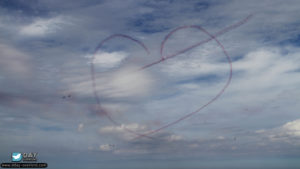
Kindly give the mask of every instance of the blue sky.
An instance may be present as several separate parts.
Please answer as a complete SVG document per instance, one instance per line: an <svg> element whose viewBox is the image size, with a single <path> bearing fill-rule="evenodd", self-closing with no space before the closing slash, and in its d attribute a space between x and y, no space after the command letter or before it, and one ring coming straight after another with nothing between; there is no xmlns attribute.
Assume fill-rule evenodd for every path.
<svg viewBox="0 0 300 169"><path fill-rule="evenodd" d="M236 168L257 169L294 169L300 167L300 103L300 41L300 1L233 1L229 0L217 1L143 1L126 0L122 1L87 0L77 1L1 0L0 5L0 162L9 162L11 152L38 152L39 161L48 162L49 168L105 168L117 169L122 168L197 169L201 168L218 169ZM217 37L232 60L233 74L232 81L221 97L194 115L176 124L145 137L135 139L137 135L130 133L128 129L140 134L149 132L174 121L196 110L217 95L227 81L229 74L229 68L226 57L218 44L213 40L179 55L141 71L134 70L160 59L160 46L165 36L176 27L187 25L200 25L213 35L225 28L244 19L249 15L253 15L246 23ZM194 29L184 29L173 34L165 44L164 55L171 55L209 37L201 31ZM144 43L150 51L149 55L137 44L127 39L116 38L106 42L93 58L93 53L100 42L109 36L118 33L128 35ZM93 91L90 68L92 61L95 67L96 89L102 106L116 123L112 123L105 115L99 111Z"/></svg>

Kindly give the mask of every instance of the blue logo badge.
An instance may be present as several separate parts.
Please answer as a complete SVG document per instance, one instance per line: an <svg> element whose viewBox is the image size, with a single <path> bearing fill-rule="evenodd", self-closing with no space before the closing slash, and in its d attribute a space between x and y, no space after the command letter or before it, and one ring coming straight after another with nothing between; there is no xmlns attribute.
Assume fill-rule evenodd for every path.
<svg viewBox="0 0 300 169"><path fill-rule="evenodd" d="M18 152L14 152L13 154L12 152L12 161L15 162L20 162L22 159L22 154Z"/></svg>

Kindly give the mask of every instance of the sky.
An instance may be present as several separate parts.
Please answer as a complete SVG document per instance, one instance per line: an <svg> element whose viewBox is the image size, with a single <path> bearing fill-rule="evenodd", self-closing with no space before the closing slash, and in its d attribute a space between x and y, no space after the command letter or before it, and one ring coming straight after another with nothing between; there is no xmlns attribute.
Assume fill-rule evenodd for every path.
<svg viewBox="0 0 300 169"><path fill-rule="evenodd" d="M11 162L11 152L38 152L38 161L48 163L48 168L65 169L71 168L100 169L225 169L295 169L300 167L300 29L300 0L260 0L246 1L222 0L218 1L140 0L78 0L74 1L44 0L0 0L0 158L1 162ZM193 25L202 27L189 27L178 30L167 36L172 31L179 27ZM115 36L102 43L104 39L117 34L124 36ZM144 66L156 62L152 66L140 69ZM202 41L201 45L190 47ZM177 53L187 48L184 52Z"/></svg>

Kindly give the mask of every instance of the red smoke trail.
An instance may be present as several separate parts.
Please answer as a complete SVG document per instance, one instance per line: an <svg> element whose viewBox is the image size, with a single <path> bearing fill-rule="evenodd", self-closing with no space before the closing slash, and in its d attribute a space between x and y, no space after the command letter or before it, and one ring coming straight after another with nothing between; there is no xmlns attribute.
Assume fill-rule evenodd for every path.
<svg viewBox="0 0 300 169"><path fill-rule="evenodd" d="M99 49L101 49L101 48L105 42L117 37L120 37L131 40L135 42L141 46L148 54L150 53L148 49L142 42L131 37L123 34L114 34L103 40L97 47L92 57L91 68L91 72L93 91L94 95L96 99L97 105L96 111L97 110L98 110L100 114L104 114L115 126L121 125L115 121L101 106L100 99L96 90L95 71L94 65L93 63L95 56ZM140 137L144 137L154 139L150 137L142 134L140 134L132 130L125 127L124 128L127 132L132 133Z"/></svg>
<svg viewBox="0 0 300 169"><path fill-rule="evenodd" d="M163 52L164 47L164 43L168 40L170 36L176 32L176 31L189 28L195 28L200 30L206 34L211 38L209 39L214 39L221 48L227 59L229 66L229 76L227 81L223 87L217 94L217 95L212 98L212 99L202 106L193 112L189 113L170 123L166 124L155 130L153 130L144 134L145 135L149 135L160 131L170 126L174 125L187 118L202 110L202 109L206 107L216 100L223 94L225 90L229 85L232 79L232 62L230 57L222 44L216 39L214 35L212 35L209 33L203 28L199 26L193 26L185 26L177 28L169 33L164 40L161 46L161 54L163 62L165 60L176 56L197 46L194 45L164 58L162 54ZM138 136L137 138L138 138L142 136Z"/></svg>
<svg viewBox="0 0 300 169"><path fill-rule="evenodd" d="M244 19L232 25L225 28L213 35L208 32L200 26L193 25L189 26L185 26L179 27L173 30L168 34L165 37L161 44L160 52L161 58L160 60L154 62L144 66L137 70L142 70L150 67L171 58L175 57L192 49L208 42L212 40L216 41L219 46L222 50L227 59L229 66L230 71L229 76L227 81L221 90L210 100L195 111L185 115L174 121L164 125L155 130L150 131L144 134L140 134L125 127L125 130L138 136L135 138L145 137L154 139L148 135L153 134L173 125L197 113L212 103L216 100L223 94L225 90L229 85L231 81L232 77L232 64L231 59L224 47L215 37L222 35L227 32L240 26L248 21L252 16L251 14ZM176 32L180 30L186 29L189 28L194 28L198 29L203 32L210 37L193 45L181 50L173 54L167 56L163 56L163 52L164 46L167 40ZM149 52L147 48L142 42L135 39L129 36L121 34L114 34L105 39L100 43L96 49L92 58L91 67L91 72L93 89L94 95L96 99L99 110L106 115L109 120L115 125L119 125L106 111L101 108L100 100L98 94L96 90L95 73L93 61L95 57L95 55L105 42L113 38L118 37L126 38L135 42L142 46L145 51L149 54Z"/></svg>
<svg viewBox="0 0 300 169"><path fill-rule="evenodd" d="M181 29L184 29L190 27L194 27L192 26L184 26L176 28L173 30L166 36L165 37L161 44L160 52L161 58L160 60L154 62L144 66L139 69L140 70L150 67L163 61L171 58L174 57L194 48L204 44L214 39L210 35L210 37L191 46L186 48L179 51L174 54L164 57L163 54L163 50L165 42L166 42L173 33ZM213 36L213 37L217 38L216 37L224 34L231 30L232 30L242 25L248 21L254 15L249 15L244 19L236 23L225 28L218 32L214 35Z"/></svg>

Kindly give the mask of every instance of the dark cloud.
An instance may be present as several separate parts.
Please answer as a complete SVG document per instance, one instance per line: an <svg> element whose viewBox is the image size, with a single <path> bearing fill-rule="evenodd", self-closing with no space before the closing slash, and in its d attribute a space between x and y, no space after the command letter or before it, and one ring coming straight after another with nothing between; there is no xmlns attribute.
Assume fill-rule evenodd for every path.
<svg viewBox="0 0 300 169"><path fill-rule="evenodd" d="M28 17L41 17L48 16L50 12L47 8L46 6L42 6L39 2L38 0L27 0L29 1L23 0L18 0L12 1L8 0L4 0L0 2L0 8L5 11L19 16Z"/></svg>

